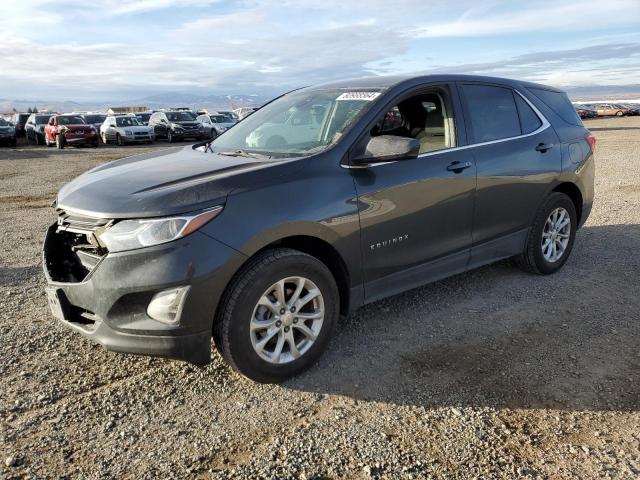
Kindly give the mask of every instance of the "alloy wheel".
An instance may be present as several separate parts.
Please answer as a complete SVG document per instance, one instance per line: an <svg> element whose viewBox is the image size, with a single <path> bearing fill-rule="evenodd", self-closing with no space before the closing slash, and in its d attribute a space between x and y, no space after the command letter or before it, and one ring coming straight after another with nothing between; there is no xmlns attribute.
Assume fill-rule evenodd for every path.
<svg viewBox="0 0 640 480"><path fill-rule="evenodd" d="M566 209L560 207L553 210L548 217L543 227L541 243L543 256L547 262L554 263L561 259L565 252L569 243L571 232L571 219L569 214Z"/></svg>
<svg viewBox="0 0 640 480"><path fill-rule="evenodd" d="M323 324L325 312L324 300L321 292L314 282L304 277L295 276L282 279L270 286L263 294L254 308L250 323L250 335L252 346L261 359L273 364L282 364L291 362L299 358L309 350L317 339Z"/></svg>

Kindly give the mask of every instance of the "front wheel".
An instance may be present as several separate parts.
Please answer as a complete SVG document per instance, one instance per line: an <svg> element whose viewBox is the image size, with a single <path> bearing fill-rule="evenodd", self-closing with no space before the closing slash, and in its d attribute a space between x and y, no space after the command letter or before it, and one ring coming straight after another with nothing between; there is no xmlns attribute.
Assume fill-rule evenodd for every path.
<svg viewBox="0 0 640 480"><path fill-rule="evenodd" d="M221 302L214 328L214 339L225 360L237 371L255 381L267 383L283 381L301 372L313 364L327 345L334 325L339 315L339 295L335 281L329 269L316 258L293 249L273 249L262 252L248 262L231 282Z"/></svg>
<svg viewBox="0 0 640 480"><path fill-rule="evenodd" d="M621 117L623 116L623 112L621 111L617 111L616 114L616 116Z"/></svg>
<svg viewBox="0 0 640 480"><path fill-rule="evenodd" d="M170 129L167 133L167 139L169 143L173 143L174 141L174 137Z"/></svg>
<svg viewBox="0 0 640 480"><path fill-rule="evenodd" d="M121 136L120 134L116 134L116 144L119 146L123 146L125 145L124 141Z"/></svg>
<svg viewBox="0 0 640 480"><path fill-rule="evenodd" d="M55 141L57 149L63 149L65 144L64 140L64 136L62 134L58 134L56 137L56 141Z"/></svg>
<svg viewBox="0 0 640 480"><path fill-rule="evenodd" d="M576 209L571 199L563 193L554 192L547 199L538 212L529 232L523 252L519 258L519 263L525 270L539 274L552 274L561 268L567 260L574 244L577 227L577 218Z"/></svg>

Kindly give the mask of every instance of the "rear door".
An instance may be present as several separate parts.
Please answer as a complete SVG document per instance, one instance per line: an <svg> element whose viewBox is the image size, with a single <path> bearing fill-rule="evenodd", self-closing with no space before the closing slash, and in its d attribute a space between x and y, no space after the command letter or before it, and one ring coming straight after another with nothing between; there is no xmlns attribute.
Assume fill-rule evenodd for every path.
<svg viewBox="0 0 640 480"><path fill-rule="evenodd" d="M477 83L460 83L472 154L477 167L477 186L473 226L472 265L510 256L520 252L529 227L539 206L548 192L549 186L561 172L561 150L558 137L549 123L535 107L519 92L506 86Z"/></svg>
<svg viewBox="0 0 640 480"><path fill-rule="evenodd" d="M366 300L371 301L465 269L469 258L475 179L475 167L470 150L455 148L464 136L464 129L454 85L439 85L420 88L391 102L381 114L378 120L359 142L357 149L375 135L393 135L415 138L420 142L421 152L418 158L376 164L351 169L357 193L361 230L361 246Z"/></svg>

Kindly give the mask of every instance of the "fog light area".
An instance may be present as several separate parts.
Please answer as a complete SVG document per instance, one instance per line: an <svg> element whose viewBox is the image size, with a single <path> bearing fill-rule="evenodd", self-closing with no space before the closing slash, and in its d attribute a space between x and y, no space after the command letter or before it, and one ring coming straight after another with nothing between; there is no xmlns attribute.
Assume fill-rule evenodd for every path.
<svg viewBox="0 0 640 480"><path fill-rule="evenodd" d="M180 287L162 291L154 295L147 309L147 314L152 318L158 321L168 324L175 324L179 323L183 305L190 287Z"/></svg>

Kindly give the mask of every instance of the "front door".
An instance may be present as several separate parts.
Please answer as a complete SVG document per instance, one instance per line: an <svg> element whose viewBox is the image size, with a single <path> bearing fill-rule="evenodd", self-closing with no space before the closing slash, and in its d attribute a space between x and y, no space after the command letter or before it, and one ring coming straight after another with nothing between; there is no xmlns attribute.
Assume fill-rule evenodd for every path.
<svg viewBox="0 0 640 480"><path fill-rule="evenodd" d="M394 135L416 138L421 144L418 158L375 164L351 170L358 197L361 230L362 256L366 300L370 301L464 270L468 261L472 235L471 231L475 185L475 167L471 153L465 149L455 149L457 121L449 89L444 87L422 90L419 94L403 98L380 119L369 135Z"/></svg>

